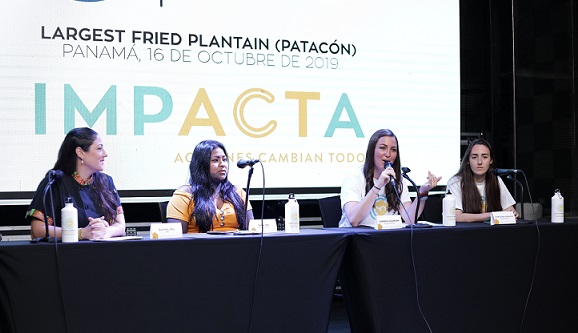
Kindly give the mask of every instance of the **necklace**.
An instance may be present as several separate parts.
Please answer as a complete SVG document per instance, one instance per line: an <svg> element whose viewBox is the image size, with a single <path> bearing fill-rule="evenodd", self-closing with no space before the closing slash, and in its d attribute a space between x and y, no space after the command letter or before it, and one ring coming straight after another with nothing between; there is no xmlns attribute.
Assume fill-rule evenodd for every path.
<svg viewBox="0 0 578 333"><path fill-rule="evenodd" d="M93 175L90 176L88 180L84 181L86 180L82 179L80 175L75 171L72 175L75 180L82 186L86 186L91 184L93 176Z"/></svg>

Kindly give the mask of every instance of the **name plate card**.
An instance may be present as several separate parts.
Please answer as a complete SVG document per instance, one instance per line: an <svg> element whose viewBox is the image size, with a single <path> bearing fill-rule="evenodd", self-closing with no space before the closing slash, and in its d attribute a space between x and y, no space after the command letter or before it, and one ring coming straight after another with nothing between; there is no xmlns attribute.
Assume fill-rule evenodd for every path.
<svg viewBox="0 0 578 333"><path fill-rule="evenodd" d="M178 223L151 223L150 228L150 239L159 239L178 238L182 238L182 226L180 222Z"/></svg>
<svg viewBox="0 0 578 333"><path fill-rule="evenodd" d="M376 223L375 230L391 229L404 228L404 225L401 219L401 215L382 215L376 217Z"/></svg>
<svg viewBox="0 0 578 333"><path fill-rule="evenodd" d="M255 220L250 220L248 228L248 231L260 233L262 229L261 225L261 221L263 222L263 233L271 233L276 232L278 231L277 226L277 224L275 219L266 219L260 220L260 219L257 220L253 219Z"/></svg>
<svg viewBox="0 0 578 333"><path fill-rule="evenodd" d="M513 214L513 212L509 211L500 211L498 212L492 212L491 215L490 221L490 225L515 224L516 224L516 220Z"/></svg>

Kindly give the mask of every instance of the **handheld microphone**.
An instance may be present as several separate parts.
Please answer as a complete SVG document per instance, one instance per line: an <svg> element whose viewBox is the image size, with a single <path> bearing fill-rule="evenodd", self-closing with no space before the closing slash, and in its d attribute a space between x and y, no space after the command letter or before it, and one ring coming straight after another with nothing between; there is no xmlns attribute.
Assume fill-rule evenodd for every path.
<svg viewBox="0 0 578 333"><path fill-rule="evenodd" d="M250 166L252 167L253 165L262 162L258 159L242 159L237 162L237 166L240 168L245 168L246 166Z"/></svg>
<svg viewBox="0 0 578 333"><path fill-rule="evenodd" d="M509 175L517 173L521 173L522 171L518 169L505 169L495 168L492 172L497 176Z"/></svg>
<svg viewBox="0 0 578 333"><path fill-rule="evenodd" d="M395 189L397 188L396 185L395 177L391 176L390 178L390 182L394 188ZM384 164L384 168L393 167L390 161L385 161Z"/></svg>

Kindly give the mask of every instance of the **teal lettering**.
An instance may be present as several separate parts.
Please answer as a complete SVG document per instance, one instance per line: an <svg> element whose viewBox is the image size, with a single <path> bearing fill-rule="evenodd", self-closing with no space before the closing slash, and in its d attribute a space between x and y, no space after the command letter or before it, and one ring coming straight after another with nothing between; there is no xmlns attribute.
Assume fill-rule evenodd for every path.
<svg viewBox="0 0 578 333"><path fill-rule="evenodd" d="M144 123L158 123L167 119L172 112L173 104L172 98L169 92L162 88L158 87L134 86L134 135L144 135ZM162 103L162 108L157 114L144 114L144 101L145 95L153 95L159 97Z"/></svg>
<svg viewBox="0 0 578 333"><path fill-rule="evenodd" d="M46 134L46 83L36 83L35 86L35 134Z"/></svg>
<svg viewBox="0 0 578 333"><path fill-rule="evenodd" d="M106 133L109 135L117 135L116 116L116 86L111 86L96 106L92 112L86 107L74 90L69 84L65 84L64 89L64 133L66 133L75 127L75 110L78 110L79 115L84 119L89 127L93 126L106 109L107 127Z"/></svg>
<svg viewBox="0 0 578 333"><path fill-rule="evenodd" d="M337 128L352 129L354 130L357 138L363 138L364 135L358 120L348 97L347 94L343 93L339 101L329 125L324 136L325 137L333 137L334 133ZM340 121L339 119L343 111L345 110L350 121Z"/></svg>

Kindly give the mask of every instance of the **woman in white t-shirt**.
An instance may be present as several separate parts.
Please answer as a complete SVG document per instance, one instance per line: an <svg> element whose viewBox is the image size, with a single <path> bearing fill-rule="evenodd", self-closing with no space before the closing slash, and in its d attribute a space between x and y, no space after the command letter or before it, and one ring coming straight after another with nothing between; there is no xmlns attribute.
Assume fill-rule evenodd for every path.
<svg viewBox="0 0 578 333"><path fill-rule="evenodd" d="M503 182L500 178L493 174L494 164L494 153L489 143L483 139L476 139L471 142L466 151L463 157L459 171L448 182L448 187L456 201L456 222L481 222L491 218L491 212L498 211L512 211L515 217L518 218L518 214L514 207L515 201Z"/></svg>
<svg viewBox="0 0 578 333"><path fill-rule="evenodd" d="M369 140L364 165L353 172L344 179L341 189L341 204L343 213L339 227L355 227L360 226L375 227L377 215L400 215L406 223L412 223L417 205L417 200L411 201L407 187L402 180L399 147L397 138L390 129L382 129L375 132ZM429 190L435 187L441 178L428 172L428 181L419 188L418 196L422 202L419 211L419 215L423 210ZM392 184L392 179L394 180L395 188ZM391 163L386 167L387 162Z"/></svg>

